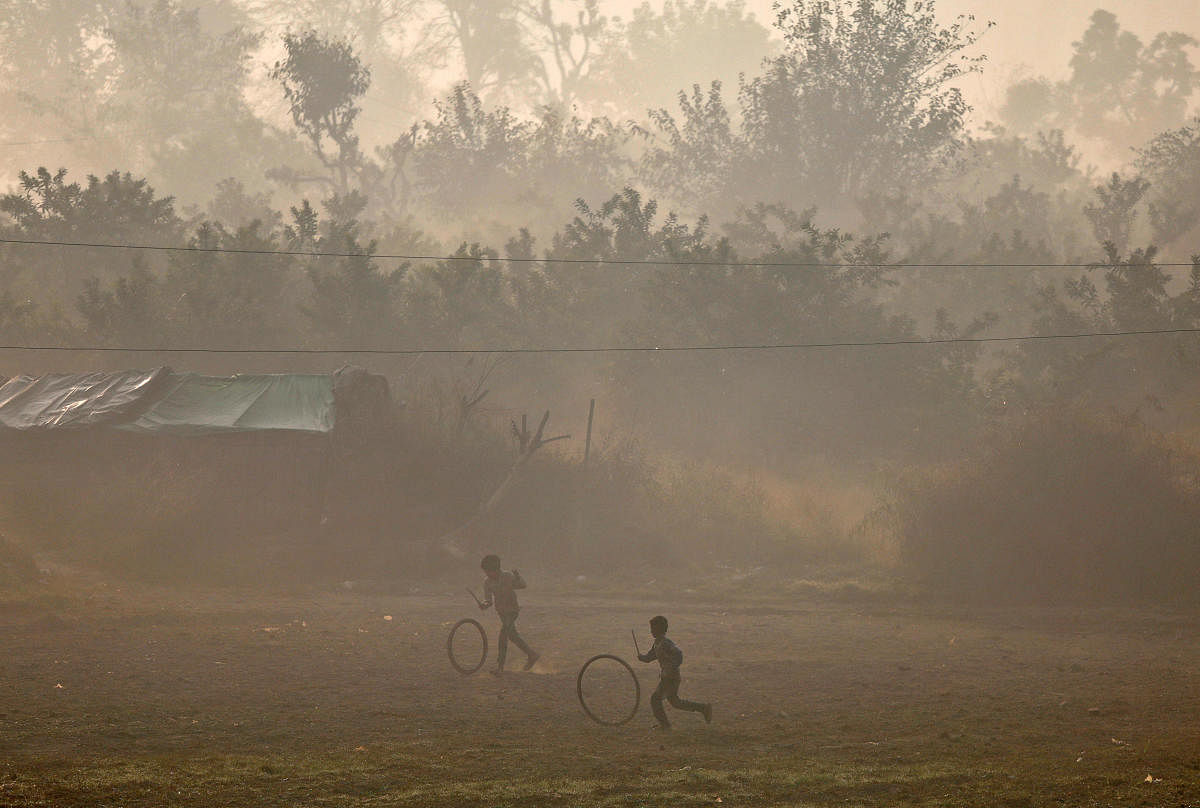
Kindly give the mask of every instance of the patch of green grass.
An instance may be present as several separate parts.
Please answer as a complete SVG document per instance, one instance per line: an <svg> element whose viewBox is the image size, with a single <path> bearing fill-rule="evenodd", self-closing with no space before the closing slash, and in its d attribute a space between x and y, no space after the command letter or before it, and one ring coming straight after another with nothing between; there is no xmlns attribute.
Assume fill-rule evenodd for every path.
<svg viewBox="0 0 1200 808"><path fill-rule="evenodd" d="M548 775L541 772L563 766L564 761L519 761L513 756L504 756L482 777L476 767L457 767L452 753L431 761L393 747L355 753L165 756L93 760L80 767L61 762L6 773L2 793L5 806L162 805L283 805L404 806L409 808L583 806L610 808L637 806L784 805L801 807L836 804L877 805L1018 804L1027 793L1004 794L1007 778L1002 771L977 768L961 769L951 761L894 763L790 760L773 768L705 766L655 769L612 767L612 773L598 776ZM1002 800L989 803L989 794Z"/></svg>

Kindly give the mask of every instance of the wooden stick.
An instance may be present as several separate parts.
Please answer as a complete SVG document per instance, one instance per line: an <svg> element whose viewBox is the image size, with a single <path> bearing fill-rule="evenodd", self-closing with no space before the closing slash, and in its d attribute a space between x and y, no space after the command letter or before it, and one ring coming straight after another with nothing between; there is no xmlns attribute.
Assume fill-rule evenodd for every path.
<svg viewBox="0 0 1200 808"><path fill-rule="evenodd" d="M640 648L636 636L636 631L631 629L631 634L633 638L635 644L635 648L640 658Z"/></svg>
<svg viewBox="0 0 1200 808"><path fill-rule="evenodd" d="M595 398L590 399L585 444L583 462L586 466L589 457L594 413L595 409Z"/></svg>
<svg viewBox="0 0 1200 808"><path fill-rule="evenodd" d="M475 601L477 605L481 608L483 607L483 604L471 588L467 588L466 590L472 597Z"/></svg>

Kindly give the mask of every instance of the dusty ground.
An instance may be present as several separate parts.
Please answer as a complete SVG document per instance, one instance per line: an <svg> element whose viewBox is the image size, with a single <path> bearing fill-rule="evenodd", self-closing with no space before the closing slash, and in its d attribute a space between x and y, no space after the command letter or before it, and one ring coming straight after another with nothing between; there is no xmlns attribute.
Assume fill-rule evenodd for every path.
<svg viewBox="0 0 1200 808"><path fill-rule="evenodd" d="M533 578L521 618L524 634L545 656L538 673L463 677L450 670L443 643L451 621L479 614L463 591L451 586L404 595L344 591L282 596L223 591L175 594L92 584L81 593L43 592L0 599L0 806L50 806L502 806L771 805L1200 806L1200 614L1150 611L974 611L877 602L663 601L654 586L639 586L623 598L539 591ZM633 661L628 631L659 611L671 616L673 638L686 650L683 695L716 700L715 723L680 714L670 736L652 731L648 705L624 728L590 724L575 701L575 670L590 655L611 650ZM651 666L638 666L644 689L656 680ZM495 636L491 613L482 620Z"/></svg>

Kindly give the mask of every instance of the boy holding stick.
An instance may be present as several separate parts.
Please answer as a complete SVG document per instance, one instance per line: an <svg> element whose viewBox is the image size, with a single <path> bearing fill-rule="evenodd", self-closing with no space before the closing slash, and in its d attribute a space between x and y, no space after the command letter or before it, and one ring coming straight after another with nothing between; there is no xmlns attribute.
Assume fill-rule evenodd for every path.
<svg viewBox="0 0 1200 808"><path fill-rule="evenodd" d="M660 728L668 730L671 726L662 704L664 697L671 706L677 709L701 713L708 724L712 719L712 704L688 701L680 698L678 692L681 681L680 670L683 659L683 653L675 643L666 637L668 622L666 617L660 615L652 618L649 623L654 642L646 655L640 652L635 634L634 639L639 661L646 663L658 660L660 667L660 679L656 689L650 698L652 710Z"/></svg>
<svg viewBox="0 0 1200 808"><path fill-rule="evenodd" d="M519 611L518 601L515 590L527 587L517 570L502 571L499 557L495 555L487 555L482 559L481 566L487 576L483 586L484 598L478 605L482 611L494 605L501 622L501 628L499 636L496 675L503 673L506 660L508 644L510 640L527 655L527 661L522 670L529 671L540 657L525 642L518 632L515 624Z"/></svg>

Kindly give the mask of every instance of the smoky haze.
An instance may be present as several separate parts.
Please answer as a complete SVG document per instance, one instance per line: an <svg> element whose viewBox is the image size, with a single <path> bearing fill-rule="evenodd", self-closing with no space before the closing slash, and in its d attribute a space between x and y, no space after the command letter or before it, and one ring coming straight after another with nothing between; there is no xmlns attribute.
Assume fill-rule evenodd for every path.
<svg viewBox="0 0 1200 808"><path fill-rule="evenodd" d="M426 806L957 806L1200 805L1200 110L1200 6L1193 0L1005 0L39 0L0 0L0 806Z"/></svg>
<svg viewBox="0 0 1200 808"><path fill-rule="evenodd" d="M706 561L854 562L934 581L935 506L928 480L950 474L966 503L1013 489L971 473L990 456L1023 467L1003 436L1044 434L1046 417L1071 419L1055 462L1089 464L1081 445L1115 429L1133 456L1192 436L1200 231L1197 12L1190 4L945 4L672 2L661 5L491 0L356 0L350 4L152 0L122 4L10 4L0 26L0 159L9 187L0 202L2 369L9 375L170 365L206 373L321 371L353 361L390 379L396 411L393 453L360 460L373 484L337 488L367 569L383 532L425 548L487 502L510 510L471 517L473 542L519 532L534 549L555 533L584 531L579 513L565 506L552 520L510 474L513 451L530 448L519 422L551 412L556 441L540 454L542 483L593 514L595 535L612 526L637 547L630 559L699 541ZM593 399L595 449L612 485L576 476ZM196 507L235 512L215 477L188 494ZM418 450L448 459L439 472L395 457ZM411 501L382 493L404 484L419 492ZM577 562L590 535L557 561ZM1181 477L1166 473L1155 484L1174 491ZM1062 517L1047 503L1043 523Z"/></svg>

